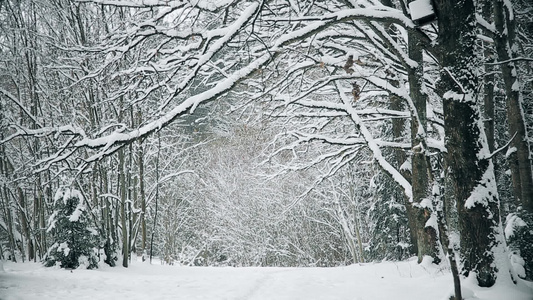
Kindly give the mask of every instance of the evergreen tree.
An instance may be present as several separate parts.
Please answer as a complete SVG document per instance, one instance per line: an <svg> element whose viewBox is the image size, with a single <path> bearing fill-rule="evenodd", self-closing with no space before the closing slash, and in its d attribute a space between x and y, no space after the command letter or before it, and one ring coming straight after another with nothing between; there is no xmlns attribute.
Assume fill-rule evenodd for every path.
<svg viewBox="0 0 533 300"><path fill-rule="evenodd" d="M48 232L53 231L53 244L46 255L45 264L48 268L59 263L60 267L74 269L84 264L88 269L97 268L98 259L97 256L97 231L90 226L87 216L87 212L82 194L77 190L67 187L60 187L57 191L54 198L54 211L48 222Z"/></svg>
<svg viewBox="0 0 533 300"><path fill-rule="evenodd" d="M410 235L406 207L404 204L403 194L392 181L388 180L387 175L381 173L372 178L376 187L375 196L375 201L368 212L372 226L372 236L369 249L369 255L372 260L402 260L411 256L410 247Z"/></svg>

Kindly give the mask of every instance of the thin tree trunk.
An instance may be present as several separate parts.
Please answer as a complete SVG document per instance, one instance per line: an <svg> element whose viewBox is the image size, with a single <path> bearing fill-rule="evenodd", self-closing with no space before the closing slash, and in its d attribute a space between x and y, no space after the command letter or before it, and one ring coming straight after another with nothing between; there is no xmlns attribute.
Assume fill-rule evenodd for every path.
<svg viewBox="0 0 533 300"><path fill-rule="evenodd" d="M120 196L120 216L121 220L122 242L122 252L123 258L122 263L123 267L128 267L129 253L129 243L127 221L127 214L126 210L127 200L127 194L126 187L125 172L124 149L122 148L118 151L119 161L119 174Z"/></svg>
<svg viewBox="0 0 533 300"><path fill-rule="evenodd" d="M449 261L454 284L454 298L449 300L462 300L462 293L459 272L458 264L456 259L456 255L457 251L454 249L454 245L450 242L449 236L450 232L448 226L446 222L445 213L446 215L445 204L442 207L443 210L439 212L438 221L439 226L440 240L446 250L446 256Z"/></svg>
<svg viewBox="0 0 533 300"><path fill-rule="evenodd" d="M101 201L102 213L102 223L104 235L106 240L104 246L104 252L106 256L105 263L113 267L116 265L115 261L116 255L115 250L117 241L115 233L116 227L114 227L113 217L113 199L109 199L108 197L102 197ZM110 191L107 173L103 166L100 166L100 181L101 179L103 193L109 193Z"/></svg>
<svg viewBox="0 0 533 300"><path fill-rule="evenodd" d="M30 232L30 226L27 215L28 214L27 209L26 200L26 196L21 187L17 187L17 194L19 201L19 215L23 237L26 239L27 245L27 253L28 257L27 257L29 261L33 260L33 243L32 238ZM24 262L25 256L23 252L23 260Z"/></svg>
<svg viewBox="0 0 533 300"><path fill-rule="evenodd" d="M132 157L133 153L132 144L130 144L129 147L128 156L127 179L127 199L129 200L127 204L128 228L128 248L131 254L134 248L133 242L134 243L133 225L134 225L133 219L134 217L133 209L135 206L135 199L133 196L133 192L134 186L132 183L133 178L132 177L132 165L133 161Z"/></svg>
<svg viewBox="0 0 533 300"><path fill-rule="evenodd" d="M396 189L396 195L399 199L403 199L406 210L407 218L409 229L411 247L409 249L411 253L415 254L419 253L419 240L418 233L419 233L417 220L416 216L417 210L401 190ZM404 119L392 119L392 131L394 140L397 141L404 137L405 123ZM394 149L393 154L395 165L398 169L407 159L407 155L403 149ZM390 109L400 111L404 109L400 98L394 95L390 95ZM407 170L401 170L403 176L407 179L411 181L412 177ZM391 83L399 88L399 83L396 81Z"/></svg>
<svg viewBox="0 0 533 300"><path fill-rule="evenodd" d="M350 194L349 193L351 203L353 208L354 231L355 231L357 242L358 249L359 253L359 262L360 262L364 263L365 261L364 252L362 244L362 240L360 232L360 226L359 217L360 213L357 206L357 198L355 194L355 186L350 184L349 188ZM354 177L353 173L349 172L351 173L351 182L354 182Z"/></svg>
<svg viewBox="0 0 533 300"><path fill-rule="evenodd" d="M495 43L499 61L504 63L499 63L505 87L509 132L511 136L516 135L510 145L512 151L509 151L508 160L510 167L515 198L521 203L522 207L528 211L533 213L533 180L531 159L529 149L529 139L525 124L525 119L523 113L522 96L520 84L518 76L518 70L514 61L508 61L515 57L514 52L515 26L514 13L511 7L506 6L503 0L494 0L494 20L496 28Z"/></svg>
<svg viewBox="0 0 533 300"><path fill-rule="evenodd" d="M37 218L38 219L36 228L38 228L38 234L40 241L40 249L39 256L40 259L44 258L45 254L47 253L46 234L46 230L45 209L46 209L45 202L45 195L43 190L39 187L38 186L39 190L38 195L39 199L39 206Z"/></svg>
<svg viewBox="0 0 533 300"><path fill-rule="evenodd" d="M362 245L362 241L360 231L359 225L358 218L355 214L354 216L354 220L355 230L358 246L358 248L360 255L360 262L364 263L365 261L364 250Z"/></svg>
<svg viewBox="0 0 533 300"><path fill-rule="evenodd" d="M11 208L8 189L6 182L2 182L2 188L0 191L0 198L3 199L2 204L2 209L6 217L5 221L7 228L8 239L10 251L10 259L14 262L16 262L15 251L15 237L13 225L14 224L12 219ZM0 145L0 172L4 178L8 178L9 170L9 164L4 145ZM3 132L0 132L0 139L4 138ZM0 101L0 114L2 111L2 104Z"/></svg>
<svg viewBox="0 0 533 300"><path fill-rule="evenodd" d="M141 210L140 219L141 217L140 223L142 234L141 242L142 260L145 261L146 243L147 239L146 220L146 195L145 190L144 167L144 149L143 147L144 139L139 139L138 144L139 142L137 154L139 178L139 189ZM139 108L136 113L137 123L140 124L142 123L142 112Z"/></svg>
<svg viewBox="0 0 533 300"><path fill-rule="evenodd" d="M154 220L151 237L150 246L150 263L152 263L153 249L153 245L154 235L157 228L158 205L159 197L159 163L161 146L160 143L160 137L159 132L157 133L158 137L158 148L156 160L156 185L155 206L155 211Z"/></svg>
<svg viewBox="0 0 533 300"><path fill-rule="evenodd" d="M13 225L14 224L11 211L11 207L9 199L9 195L7 186L4 185L2 191L3 192L4 206L5 214L7 219L5 220L7 225L8 234L8 238L10 250L10 259L14 262L16 262L16 258L15 254L16 248L15 237L15 233Z"/></svg>
<svg viewBox="0 0 533 300"><path fill-rule="evenodd" d="M145 188L144 181L145 183L144 174L144 157L143 153L142 140L139 146L138 154L139 166L139 187L141 206L141 214L140 219L141 217L142 239L141 244L143 256L143 262L145 258L147 236L146 223L146 203Z"/></svg>
<svg viewBox="0 0 533 300"><path fill-rule="evenodd" d="M533 224L533 178L529 139L523 109L523 96L516 63L509 60L517 57L515 39L515 23L513 7L511 3L500 0L494 0L494 21L496 29L495 43L505 88L507 111L507 120L510 136L515 135L510 145L509 155L507 157L510 167L516 205L522 207L517 213L530 229ZM510 244L520 250L520 254L525 262L526 278L533 278L533 235L530 230L520 230L514 241L510 238Z"/></svg>
<svg viewBox="0 0 533 300"><path fill-rule="evenodd" d="M33 229L34 227L33 233L34 247L33 260L36 261L37 257L37 252L41 253L40 248L40 233L39 210L41 206L40 204L41 200L39 194L38 189L40 185L40 181L38 178L37 181L33 189L33 217L32 215L33 223Z"/></svg>

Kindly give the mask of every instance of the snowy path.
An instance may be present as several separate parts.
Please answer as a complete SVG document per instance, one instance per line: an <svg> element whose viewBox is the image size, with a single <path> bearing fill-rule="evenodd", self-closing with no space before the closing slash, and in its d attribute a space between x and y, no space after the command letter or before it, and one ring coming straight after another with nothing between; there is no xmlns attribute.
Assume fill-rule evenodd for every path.
<svg viewBox="0 0 533 300"><path fill-rule="evenodd" d="M411 261L405 262L356 265L346 267L330 268L213 268L165 266L136 263L127 269L120 267L112 268L106 267L96 270L76 270L72 272L60 269L46 268L34 263L20 264L4 263L4 272L0 271L0 300L63 299L89 299L93 300L108 299L116 300L123 299L175 299L288 300L309 299L332 300L336 299L357 300L405 299L414 300L443 299L451 289L451 275L446 271L433 268L427 269ZM532 291L502 286L496 289L477 289L474 299L495 299L532 300L533 295Z"/></svg>

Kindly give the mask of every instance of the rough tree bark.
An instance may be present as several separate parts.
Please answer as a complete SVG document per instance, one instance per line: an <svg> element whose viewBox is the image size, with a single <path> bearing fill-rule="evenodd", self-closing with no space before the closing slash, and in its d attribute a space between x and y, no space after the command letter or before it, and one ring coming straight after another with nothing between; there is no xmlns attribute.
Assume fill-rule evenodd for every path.
<svg viewBox="0 0 533 300"><path fill-rule="evenodd" d="M409 90L414 106L417 115L411 117L411 143L412 147L411 166L411 174L401 173L411 182L413 198L411 202L405 201L411 237L412 249L418 256L418 263L422 262L423 256L430 256L437 265L440 261L438 247L437 230L431 226L426 227L427 222L432 215L430 183L432 179L431 166L426 155L427 146L425 132L427 126L426 109L427 97L423 91L423 49L419 33L411 29L408 33L408 54L410 59L416 62L417 66L405 65L408 74ZM393 129L394 137L403 136L404 120L393 120ZM391 110L403 110L399 97L392 95L391 100ZM406 158L404 150L395 150L395 156L401 165ZM382 3L390 7L394 7L391 0L387 0Z"/></svg>
<svg viewBox="0 0 533 300"><path fill-rule="evenodd" d="M146 244L147 239L146 220L146 202L144 178L144 156L142 142L141 140L138 150L139 175L139 187L141 207L141 216L140 214L141 221L141 225L142 234L141 245L143 258L143 262L145 260Z"/></svg>
<svg viewBox="0 0 533 300"><path fill-rule="evenodd" d="M529 227L533 226L533 179L529 140L523 108L523 96L516 62L512 60L517 57L517 46L515 40L516 23L513 8L510 3L502 0L494 0L493 4L496 33L494 38L499 65L504 83L507 111L507 121L510 135L515 137L511 140L508 158L511 174L516 205L522 208L517 212L520 218L527 222ZM526 278L533 278L533 235L530 230L522 229L517 232L518 240L509 239L513 248L518 248L522 257L525 261Z"/></svg>
<svg viewBox="0 0 533 300"><path fill-rule="evenodd" d="M432 216L435 218L432 207L431 183L433 180L430 161L429 163L426 131L427 125L426 108L427 104L427 96L424 92L423 81L423 49L417 32L410 30L408 32L408 45L409 57L418 64L414 67L408 68L409 89L410 95L415 106L417 115L411 118L412 171L412 181L414 214L417 231L418 243L418 261L421 262L424 256L430 256L436 264L440 263L438 243L437 228L430 225L428 227L428 222ZM436 227L437 222L434 222Z"/></svg>
<svg viewBox="0 0 533 300"><path fill-rule="evenodd" d="M33 240L31 234L31 229L30 224L28 218L28 210L26 200L26 195L20 186L17 189L18 206L20 223L22 231L23 236L26 240L27 244L27 253L28 257L26 258L30 261L33 260L33 251L34 253ZM24 263L25 257L25 253L23 252L22 258Z"/></svg>
<svg viewBox="0 0 533 300"><path fill-rule="evenodd" d="M440 0L436 2L439 21L439 37L441 70L438 90L443 99L443 104L445 123L445 145L447 152L444 157L445 171L445 201L455 201L458 217L458 229L460 236L460 250L462 266L461 275L468 276L471 272L475 272L479 285L483 287L490 287L496 282L497 269L493 249L501 244L496 234L499 224L498 197L493 167L477 101L478 77L476 73L478 66L475 54L476 30L475 8L472 0Z"/></svg>
<svg viewBox="0 0 533 300"><path fill-rule="evenodd" d="M504 5L504 0L494 0L494 20L496 28L496 32L494 40L505 89L509 132L511 136L516 135L510 145L511 149L508 161L510 166L514 193L516 200L520 202L524 209L533 212L533 177L531 167L531 159L529 151L529 141L524 120L525 120L522 108L522 97L516 64L512 59L515 58L515 24L514 13L511 7Z"/></svg>
<svg viewBox="0 0 533 300"><path fill-rule="evenodd" d="M417 214L418 210L400 188L395 189L395 197L403 199L406 210L408 222L410 237L411 248L409 249L411 253L418 254L419 258L422 257L419 247L420 246L419 231L420 225L417 221ZM392 125L393 137L395 141L401 140L405 133L405 121L402 119L392 119ZM393 157L395 165L399 170L401 166L407 159L407 155L403 149L393 149ZM391 94L390 99L390 109L401 111L405 108L400 97ZM400 170L403 176L412 183L411 176L407 170ZM399 87L399 82L397 81L390 82L397 87Z"/></svg>
<svg viewBox="0 0 533 300"><path fill-rule="evenodd" d="M120 205L121 221L122 243L122 252L123 258L122 263L123 267L128 267L129 251L129 246L128 229L126 221L127 218L126 211L127 194L126 189L125 171L124 160L124 149L122 148L118 151L119 161L119 176L120 194L120 198L121 202Z"/></svg>
<svg viewBox="0 0 533 300"><path fill-rule="evenodd" d="M493 49L489 43L483 42L484 51L483 52L484 58L486 63L484 67L485 74L483 78L483 93L484 99L483 103L484 109L484 125L489 148L492 153L495 149L495 133L494 120L495 116L494 97L494 83L495 77L493 71L493 66L489 64L494 62L494 56ZM492 20L492 6L490 1L486 1L482 3L482 15L487 20Z"/></svg>

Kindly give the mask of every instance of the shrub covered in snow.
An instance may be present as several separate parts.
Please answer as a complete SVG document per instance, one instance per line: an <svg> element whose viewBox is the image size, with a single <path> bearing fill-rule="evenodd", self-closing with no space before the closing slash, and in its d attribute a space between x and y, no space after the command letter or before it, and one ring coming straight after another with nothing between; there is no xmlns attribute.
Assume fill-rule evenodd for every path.
<svg viewBox="0 0 533 300"><path fill-rule="evenodd" d="M45 259L45 265L48 267L58 265L63 268L77 268L82 265L89 269L97 268L97 231L90 226L84 201L82 194L77 190L67 187L60 187L56 193L54 199L54 211L48 221L48 227L47 231L53 233L53 243L48 252Z"/></svg>
<svg viewBox="0 0 533 300"><path fill-rule="evenodd" d="M533 215L528 213L520 209L518 213L513 213L508 215L506 221L505 233L511 253L511 263L518 275L522 278L529 280L533 280L533 228L528 224L533 224Z"/></svg>

